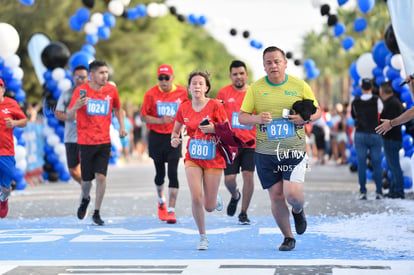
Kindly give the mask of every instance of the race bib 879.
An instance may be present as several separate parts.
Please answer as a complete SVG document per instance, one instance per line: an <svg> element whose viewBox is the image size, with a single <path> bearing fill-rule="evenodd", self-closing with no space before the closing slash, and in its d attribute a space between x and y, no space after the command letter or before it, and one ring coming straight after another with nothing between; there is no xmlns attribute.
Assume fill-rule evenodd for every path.
<svg viewBox="0 0 414 275"><path fill-rule="evenodd" d="M269 139L282 139L291 137L296 135L295 129L295 125L287 119L274 119L271 123L267 124L267 134Z"/></svg>

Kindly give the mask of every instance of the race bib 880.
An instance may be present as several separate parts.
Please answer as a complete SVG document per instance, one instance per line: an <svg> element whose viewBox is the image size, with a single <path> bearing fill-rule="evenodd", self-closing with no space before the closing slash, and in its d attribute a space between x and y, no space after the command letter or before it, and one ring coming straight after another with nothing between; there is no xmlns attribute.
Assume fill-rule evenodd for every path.
<svg viewBox="0 0 414 275"><path fill-rule="evenodd" d="M191 158L195 159L208 160L215 159L216 155L216 145L214 141L209 140L191 139L190 141L188 150Z"/></svg>

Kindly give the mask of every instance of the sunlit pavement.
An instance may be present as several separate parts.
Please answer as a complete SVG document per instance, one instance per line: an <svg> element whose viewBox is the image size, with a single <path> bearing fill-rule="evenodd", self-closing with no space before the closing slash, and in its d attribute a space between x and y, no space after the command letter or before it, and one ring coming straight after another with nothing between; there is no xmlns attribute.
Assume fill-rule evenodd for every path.
<svg viewBox="0 0 414 275"><path fill-rule="evenodd" d="M297 241L295 250L281 253L277 248L284 239L271 216L267 192L262 190L257 179L255 191L248 214L252 221L252 225L237 225L237 211L235 217L226 217L225 210L206 214L207 232L210 248L206 251L196 251L199 238L196 227L191 215L191 203L183 167L179 169L181 187L177 204L177 224L167 224L156 217L155 187L152 182L154 175L151 161L129 163L109 169L107 191L101 212L106 226L95 226L89 217L81 221L75 217L79 199L79 186L74 183L47 183L33 187L29 186L24 192L14 192L9 204L10 209L8 217L0 221L0 274L206 274L414 274L414 252L408 244L414 241L414 215L399 215L406 210L414 211L413 199L375 201L372 193L368 201L359 201L356 174L350 173L348 167L331 164L323 166L311 166L305 187L308 228L305 234L295 237ZM384 221L390 223L390 229L402 230L397 241L389 231L381 231ZM223 184L219 191L226 205L230 197ZM370 192L375 192L371 182L368 186ZM88 209L93 210L93 200Z"/></svg>

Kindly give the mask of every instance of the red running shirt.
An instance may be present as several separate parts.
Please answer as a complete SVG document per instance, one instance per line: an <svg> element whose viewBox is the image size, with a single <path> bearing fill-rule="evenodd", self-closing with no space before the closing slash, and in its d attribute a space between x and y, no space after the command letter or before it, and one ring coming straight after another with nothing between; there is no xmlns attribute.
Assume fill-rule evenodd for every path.
<svg viewBox="0 0 414 275"><path fill-rule="evenodd" d="M78 144L85 145L96 145L109 143L111 142L110 135L110 129L112 108L120 108L121 105L118 93L115 86L108 83L98 91L91 88L88 83L85 83L75 89L70 103L68 109L72 108L79 97L79 93L81 89L86 90L86 95L88 98L88 104L78 109L76 115L77 124Z"/></svg>
<svg viewBox="0 0 414 275"><path fill-rule="evenodd" d="M215 140L215 136L212 134L203 134L199 128L199 124L204 118L208 118L210 122L222 122L227 120L227 116L222 103L214 99L210 99L206 105L201 111L197 112L193 110L192 106L192 102L189 100L181 104L176 115L175 120L186 126L187 134L190 137L186 146L187 150L184 161L186 160L190 160L196 163L201 167L206 168L225 168L226 164L224 159L217 147L215 158L210 160L206 160L194 159L190 157L189 148L190 141L193 139L210 140Z"/></svg>
<svg viewBox="0 0 414 275"><path fill-rule="evenodd" d="M10 118L14 120L18 120L26 118L24 113L19 106L15 100L8 97L4 97L4 101L0 103L0 128L1 132L0 137L0 156L14 156L15 152L14 151L13 128L9 129L6 124L6 118Z"/></svg>
<svg viewBox="0 0 414 275"><path fill-rule="evenodd" d="M256 140L256 130L255 126L250 127L246 126L240 124L238 120L238 114L244 98L247 91L236 91L232 84L227 86L220 89L217 95L217 99L224 101L224 108L226 112L228 119L232 126L232 130L236 135L238 137L245 142L252 140ZM255 148L255 143L250 147L251 148Z"/></svg>
<svg viewBox="0 0 414 275"><path fill-rule="evenodd" d="M147 115L155 117L161 117L164 115L175 117L178 109L181 103L188 99L187 90L184 86L178 85L173 85L172 92L162 92L157 84L149 90L145 94L141 112L142 115ZM161 134L171 134L174 126L174 122L166 124L153 124L147 123L147 128Z"/></svg>

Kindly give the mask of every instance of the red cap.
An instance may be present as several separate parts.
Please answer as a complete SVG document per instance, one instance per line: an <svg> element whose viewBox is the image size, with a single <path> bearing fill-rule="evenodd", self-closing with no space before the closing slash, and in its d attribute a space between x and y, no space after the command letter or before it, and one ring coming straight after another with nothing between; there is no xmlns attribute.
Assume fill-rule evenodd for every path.
<svg viewBox="0 0 414 275"><path fill-rule="evenodd" d="M5 87L5 85L2 79L0 77L0 86Z"/></svg>
<svg viewBox="0 0 414 275"><path fill-rule="evenodd" d="M158 70L157 77L163 74L165 75L172 76L174 74L173 71L173 70L171 66L166 64L164 64L160 66L159 65Z"/></svg>

